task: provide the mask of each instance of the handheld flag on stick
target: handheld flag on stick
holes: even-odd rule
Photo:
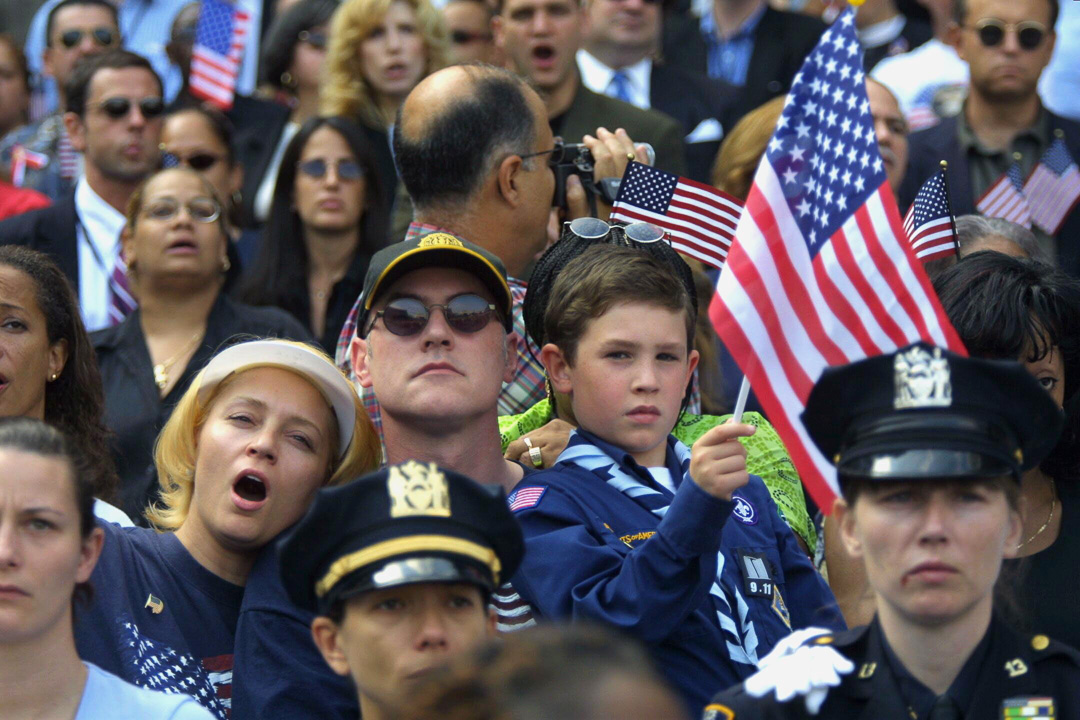
[[[250,25],[250,15],[227,0],[202,0],[192,57],[189,83],[192,94],[209,102],[223,110],[229,110],[233,104],[236,86]]]
[[[1014,162],[1004,174],[996,181],[991,186],[976,203],[976,209],[985,216],[1004,219],[1031,229],[1031,209],[1022,190],[1023,185],[1019,163],[1020,156],[1017,152],[1014,156]]]
[[[749,379],[757,397],[788,448],[804,482],[820,507],[829,508],[838,491],[834,468],[810,440],[799,417],[811,389],[824,368],[891,351],[921,339],[963,354],[964,348],[943,311],[907,239],[884,170],[869,109],[860,49],[850,9],[826,30],[797,75],[771,142],[757,171],[710,308],[710,317],[719,335]]]
[[[956,254],[959,250],[955,227],[955,220],[950,205],[946,175],[947,171],[947,161],[941,161],[941,169],[927,180],[918,192],[904,219],[904,229],[918,258],[924,263],[930,260]]]
[[[1062,130],[1056,130],[1054,141],[1045,153],[1023,187],[1023,192],[1028,201],[1031,213],[1031,221],[1051,236],[1056,235],[1064,221],[1080,199],[1080,170],[1070,155],[1064,141]]]
[[[648,222],[668,231],[673,248],[714,268],[721,268],[730,246],[742,207],[742,202],[730,195],[710,186],[632,161],[624,173],[610,217],[612,221],[631,222]]]

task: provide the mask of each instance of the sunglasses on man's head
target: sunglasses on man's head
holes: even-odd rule
[[[428,323],[433,308],[440,308],[448,325],[455,331],[469,334],[478,332],[487,326],[496,314],[496,306],[480,296],[473,294],[464,294],[455,297],[445,304],[424,305],[421,301],[415,298],[398,298],[389,302],[384,309],[373,313],[368,325],[368,333],[379,318],[382,318],[386,329],[393,334],[401,336],[410,336],[421,332]]]
[[[986,47],[995,47],[1003,43],[1007,32],[1016,32],[1019,46],[1025,50],[1034,50],[1041,45],[1046,34],[1046,26],[1036,21],[1024,21],[1014,24],[1004,22],[995,18],[984,18],[977,22],[973,28],[977,34],[981,43]]]
[[[364,177],[364,170],[357,161],[345,159],[335,162],[317,158],[298,163],[297,167],[301,173],[311,178],[318,179],[325,177],[331,165],[336,165],[337,178],[342,181],[356,181]]]
[[[98,27],[91,30],[75,29],[71,29],[64,32],[60,35],[60,39],[65,48],[71,49],[79,44],[85,35],[89,35],[99,47],[110,47],[117,41],[118,35],[113,29],[106,27]]]
[[[112,119],[119,119],[127,116],[131,109],[133,104],[131,99],[123,97],[114,97],[103,101],[97,106]],[[165,106],[161,97],[146,97],[136,102],[143,117],[148,120],[159,117],[164,112]]]
[[[222,157],[207,153],[195,153],[185,158],[162,148],[162,168],[165,169],[179,167],[183,164],[196,171],[204,171],[214,166]]]

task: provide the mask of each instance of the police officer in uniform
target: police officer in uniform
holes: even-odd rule
[[[703,715],[708,720],[817,717],[871,720],[946,720],[1030,717],[1080,720],[1080,653],[1041,634],[1020,636],[993,613],[993,591],[1003,558],[1015,556],[1023,532],[1017,507],[1020,472],[1038,464],[1054,446],[1063,424],[1062,414],[1039,383],[1018,363],[965,358],[921,342],[890,354],[827,370],[811,392],[802,420],[816,445],[837,467],[842,497],[833,506],[846,550],[864,562],[878,610],[870,625],[839,633],[802,631],[776,647],[747,681],[716,696]]]
[[[339,675],[350,676],[356,684],[362,718],[369,720],[392,718],[429,671],[495,635],[495,613],[489,606],[490,593],[515,572],[524,553],[523,535],[500,490],[483,487],[460,474],[426,463],[412,461],[388,467],[345,485],[321,490],[307,515],[278,545],[283,582],[293,602],[315,613],[311,634],[328,665]]]

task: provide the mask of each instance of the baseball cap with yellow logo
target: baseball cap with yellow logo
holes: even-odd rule
[[[377,298],[398,279],[410,272],[427,267],[453,268],[471,273],[485,285],[492,294],[506,332],[512,332],[512,298],[504,265],[498,257],[484,249],[450,233],[438,231],[391,245],[377,252],[369,263],[361,296],[361,310],[357,325],[358,333],[364,333],[368,327],[368,317]]]

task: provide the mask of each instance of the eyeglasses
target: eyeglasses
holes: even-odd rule
[[[473,294],[463,294],[453,298],[444,305],[439,304],[425,305],[419,300],[414,298],[398,298],[389,302],[384,309],[373,314],[368,326],[368,333],[381,316],[387,331],[399,336],[411,336],[419,333],[426,327],[433,309],[440,308],[448,325],[455,331],[468,334],[479,332],[486,327],[496,314],[496,306],[480,296]]]
[[[318,49],[325,49],[328,44],[328,38],[326,32],[320,32],[304,30],[299,33],[297,37],[299,41]]]
[[[60,39],[65,48],[70,49],[78,45],[86,35],[90,36],[99,47],[110,47],[118,40],[118,34],[110,28],[104,26],[91,29],[71,29],[64,32],[60,35]]]
[[[456,45],[463,45],[478,42],[491,42],[493,38],[492,33],[474,33],[464,30],[456,29],[449,32],[451,42]]]
[[[186,157],[186,158],[165,150],[164,147],[158,146],[162,152],[161,159],[161,165],[163,169],[173,168],[185,165],[196,171],[202,172],[211,168],[218,162],[224,158],[208,153],[196,153]]]
[[[102,101],[98,106],[106,115],[115,120],[126,117],[134,104],[138,105],[140,112],[145,119],[150,120],[158,117],[164,112],[165,106],[161,97],[146,97],[136,102],[126,97],[114,97]]]
[[[1007,32],[1015,32],[1019,46],[1023,49],[1029,51],[1036,49],[1041,45],[1047,32],[1045,25],[1036,21],[1024,21],[1014,24],[1004,22],[995,18],[982,18],[973,27],[984,47],[995,47],[1003,43]]]
[[[667,232],[658,226],[644,222],[637,222],[624,225],[612,225],[600,219],[586,216],[578,218],[566,224],[571,232],[579,238],[593,240],[598,240],[607,236],[612,230],[619,229],[628,239],[638,243],[648,244],[664,240],[667,236]]]
[[[553,148],[541,151],[518,155],[523,160],[553,153],[561,153],[563,149],[563,143],[557,142]]]
[[[302,174],[314,179],[320,179],[326,176],[328,169],[332,164],[335,168],[338,179],[342,181],[358,181],[365,175],[364,169],[354,160],[345,159],[336,161],[329,161],[319,158],[298,163],[297,167]]]
[[[189,216],[195,221],[201,223],[212,223],[219,218],[221,209],[216,200],[208,197],[195,197],[186,204]],[[175,199],[167,198],[153,202],[144,208],[143,213],[146,217],[156,220],[163,221],[171,220],[177,216],[184,205]]]

